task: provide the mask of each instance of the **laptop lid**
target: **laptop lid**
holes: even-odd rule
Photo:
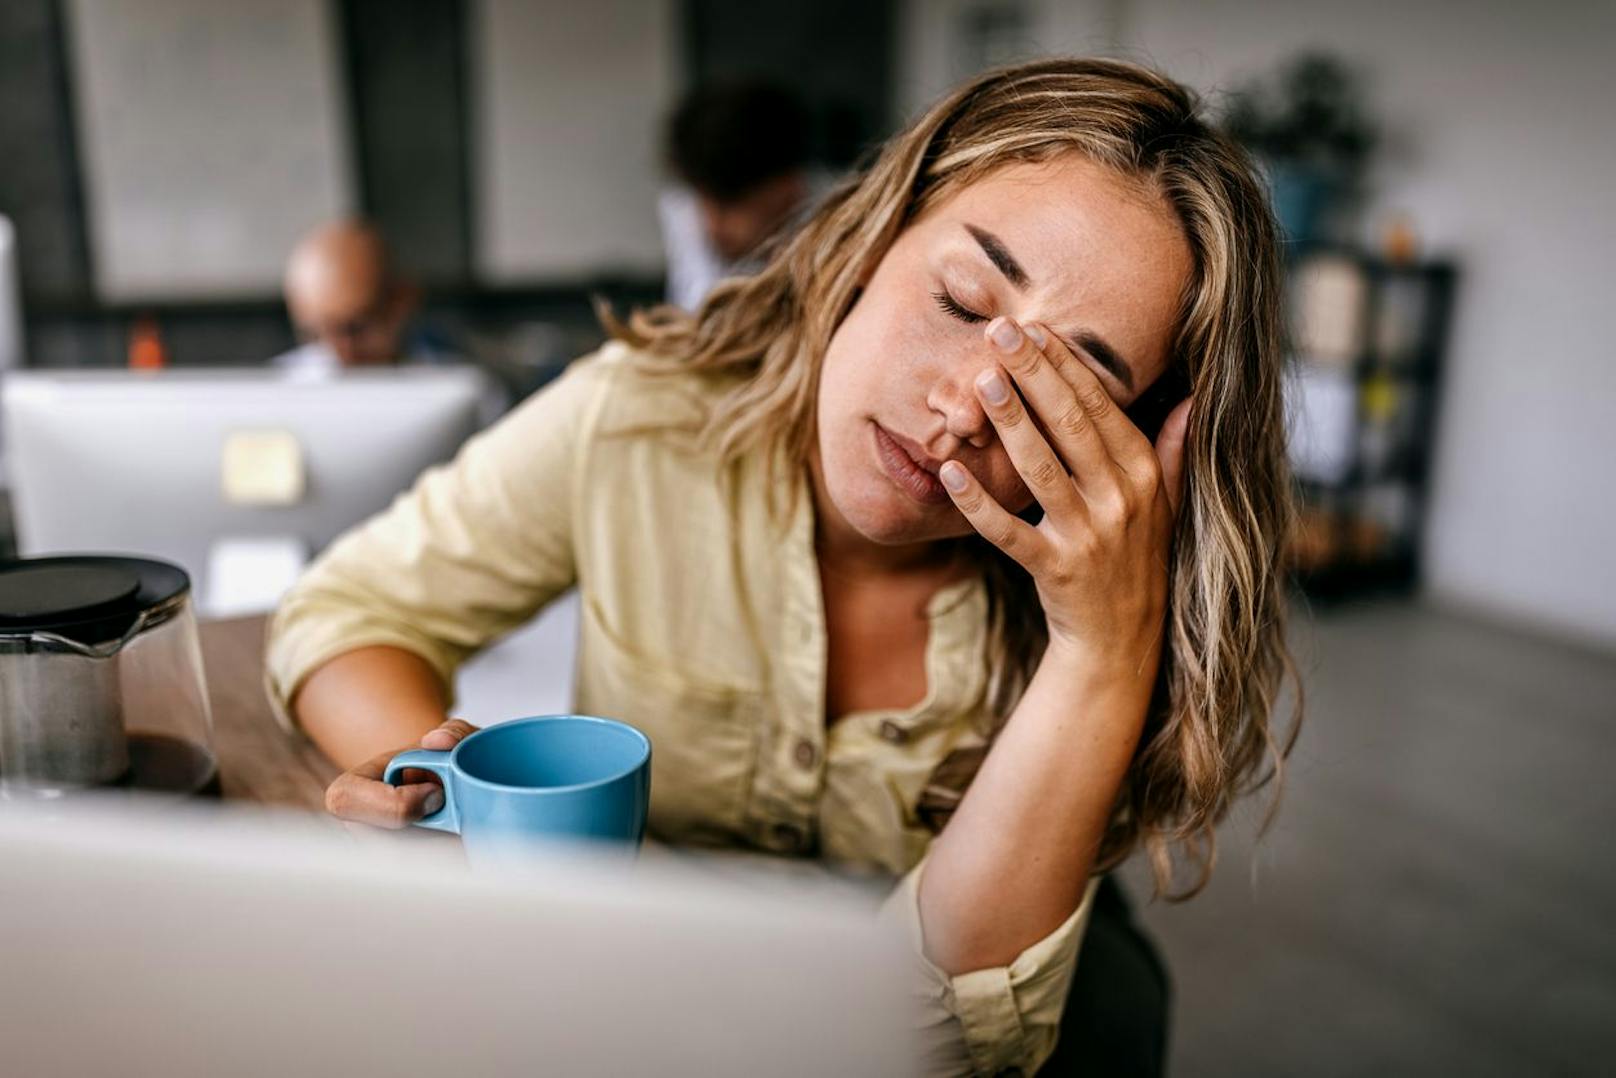
[[[5,1073],[37,1075],[456,1075],[899,1075],[915,1072],[896,941],[878,926],[869,901],[840,888],[709,872],[663,858],[599,860],[558,856],[522,879],[473,874],[452,842],[362,843],[324,821],[214,808],[153,808],[119,801],[38,811],[0,803],[0,1033]]]

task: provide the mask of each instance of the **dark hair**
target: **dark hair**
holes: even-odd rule
[[[670,169],[699,193],[723,202],[737,201],[768,181],[802,168],[808,160],[808,124],[804,106],[789,89],[765,82],[742,82],[698,88],[683,100],[669,119],[666,152]]]

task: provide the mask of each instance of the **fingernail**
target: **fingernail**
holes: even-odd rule
[[[976,384],[983,397],[991,404],[996,406],[1005,404],[1009,398],[1009,390],[1007,385],[996,371],[988,371],[977,377]]]
[[[444,807],[445,799],[441,789],[435,789],[423,800],[423,815],[430,815],[439,811]]]
[[[1040,350],[1044,348],[1046,344],[1046,337],[1042,329],[1035,325],[1025,325],[1023,330],[1027,336]]]
[[[966,488],[967,480],[964,467],[956,462],[948,461],[943,464],[939,470],[939,478],[947,489],[956,493],[960,493]]]
[[[988,329],[988,336],[1001,351],[1012,352],[1019,348],[1022,338],[1022,333],[1013,321],[1001,316],[995,319]]]

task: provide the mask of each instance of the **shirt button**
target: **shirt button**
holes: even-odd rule
[[[908,731],[892,720],[883,720],[879,728],[879,734],[882,739],[893,744],[904,744],[908,739]]]
[[[796,744],[794,752],[794,758],[797,764],[804,769],[809,769],[813,767],[817,758],[817,751],[815,746],[809,739],[802,739]]]

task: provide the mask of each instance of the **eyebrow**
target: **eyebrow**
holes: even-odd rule
[[[1029,277],[1019,263],[994,234],[968,223],[963,226],[977,242],[985,254],[1017,290],[1024,290],[1029,283]]]
[[[1087,352],[1122,385],[1131,392],[1135,387],[1131,371],[1104,339],[1089,331],[1081,330],[1062,337],[1068,345]],[[993,264],[1018,291],[1024,291],[1030,283],[1027,273],[997,236],[977,226],[966,223],[965,228]]]
[[[1123,362],[1103,339],[1089,331],[1076,331],[1062,337],[1070,346],[1075,345],[1089,354],[1131,393],[1135,388],[1131,369]]]

